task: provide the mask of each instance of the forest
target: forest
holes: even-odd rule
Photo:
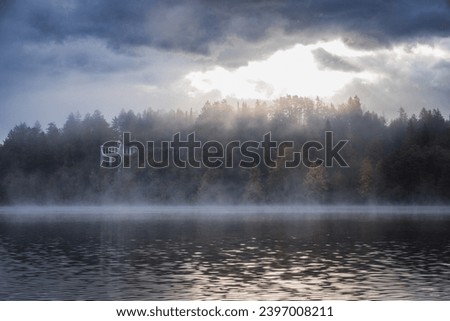
[[[13,128],[0,146],[0,204],[110,204],[121,203],[144,204],[268,204],[339,204],[343,203],[400,204],[442,204],[450,202],[450,119],[444,117],[438,109],[422,109],[418,115],[409,115],[400,107],[396,119],[388,120],[374,112],[364,110],[358,96],[350,97],[346,102],[336,106],[321,100],[295,96],[285,96],[270,102],[241,103],[233,107],[226,101],[206,103],[199,113],[181,110],[161,111],[149,109],[141,113],[124,110],[109,123],[99,111],[82,116],[78,113],[70,114],[61,129],[51,122],[44,130],[38,122],[32,127],[22,123]],[[180,168],[173,166],[162,168],[137,167],[108,169],[100,167],[100,146],[107,141],[121,138],[123,132],[130,132],[135,140],[160,142],[171,139],[175,132],[185,136],[193,132],[200,141],[215,140],[224,144],[233,140],[251,140],[260,141],[264,134],[270,132],[274,140],[295,142],[296,146],[310,140],[323,140],[324,131],[333,131],[335,139],[349,140],[342,153],[349,167],[325,166],[286,168],[285,160],[292,151],[288,150],[275,161],[277,166],[270,168],[261,164],[254,168],[226,167],[212,168]]]

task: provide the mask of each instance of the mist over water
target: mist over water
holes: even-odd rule
[[[434,205],[425,206],[359,205],[306,205],[302,204],[290,205],[185,205],[131,205],[126,204],[110,206],[75,205],[65,206],[37,206],[33,205],[15,206],[0,206],[0,215],[2,219],[15,220],[49,219],[54,220],[79,218],[90,219],[110,220],[115,218],[122,219],[148,219],[161,217],[166,218],[178,218],[186,216],[191,217],[193,216],[212,219],[242,218],[255,216],[260,217],[271,217],[278,218],[282,217],[295,218],[316,218],[328,215],[343,217],[348,216],[365,218],[383,216],[391,217],[399,215],[407,216],[426,215],[430,217],[441,216],[446,216],[450,214],[450,207]]]
[[[450,209],[446,207],[431,207],[293,206],[289,207],[235,206],[174,206],[166,207],[0,207],[0,300],[142,300],[241,299],[300,300],[305,299],[450,300]]]

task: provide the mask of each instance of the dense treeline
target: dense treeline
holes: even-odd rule
[[[257,103],[251,106],[244,103],[239,106],[231,106],[225,101],[205,104],[199,115],[181,111],[159,112],[150,109],[142,113],[122,112],[109,124],[98,111],[82,117],[78,114],[71,114],[61,129],[51,122],[44,131],[37,122],[33,127],[21,124],[12,129],[0,149],[0,203],[99,203],[116,202],[183,203],[200,202],[213,203],[244,202],[287,203],[396,202],[407,203],[450,202],[450,121],[442,116],[439,110],[422,110],[419,115],[408,116],[401,108],[397,118],[389,122],[373,112],[364,112],[357,96],[336,107],[319,100],[287,95],[271,103]],[[312,168],[305,167],[285,168],[283,160],[292,156],[292,149],[286,150],[285,155],[276,159],[276,167],[272,168],[262,165],[249,170],[240,167],[211,169],[203,167],[182,169],[172,166],[161,169],[146,168],[106,169],[100,167],[100,146],[107,140],[120,139],[123,131],[131,132],[134,139],[144,141],[151,140],[158,142],[171,139],[174,133],[181,132],[183,138],[192,131],[200,141],[215,140],[224,143],[234,140],[252,140],[261,141],[264,134],[270,131],[274,140],[281,141],[292,140],[299,146],[309,140],[323,141],[324,131],[333,130],[335,139],[350,140],[341,153],[349,164],[348,168],[319,166]]]

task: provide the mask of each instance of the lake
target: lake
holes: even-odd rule
[[[450,207],[432,207],[296,206],[289,207],[235,206],[167,206],[157,207],[124,206],[116,207],[0,207],[0,300],[201,300],[205,299],[226,300],[309,300],[450,300]]]

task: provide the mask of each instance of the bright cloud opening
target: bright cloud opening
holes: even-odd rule
[[[199,71],[189,73],[186,77],[191,87],[190,95],[195,96],[213,91],[219,91],[223,97],[234,97],[240,99],[272,99],[282,95],[293,94],[308,96],[330,97],[356,78],[369,82],[373,81],[378,77],[374,74],[368,72],[344,71],[320,67],[314,56],[313,51],[320,48],[334,55],[344,55],[348,57],[361,57],[370,53],[347,48],[340,40],[312,45],[304,45],[298,44],[290,49],[277,51],[266,60],[258,61],[251,61],[245,66],[232,70],[228,70],[219,66],[204,72]]]

